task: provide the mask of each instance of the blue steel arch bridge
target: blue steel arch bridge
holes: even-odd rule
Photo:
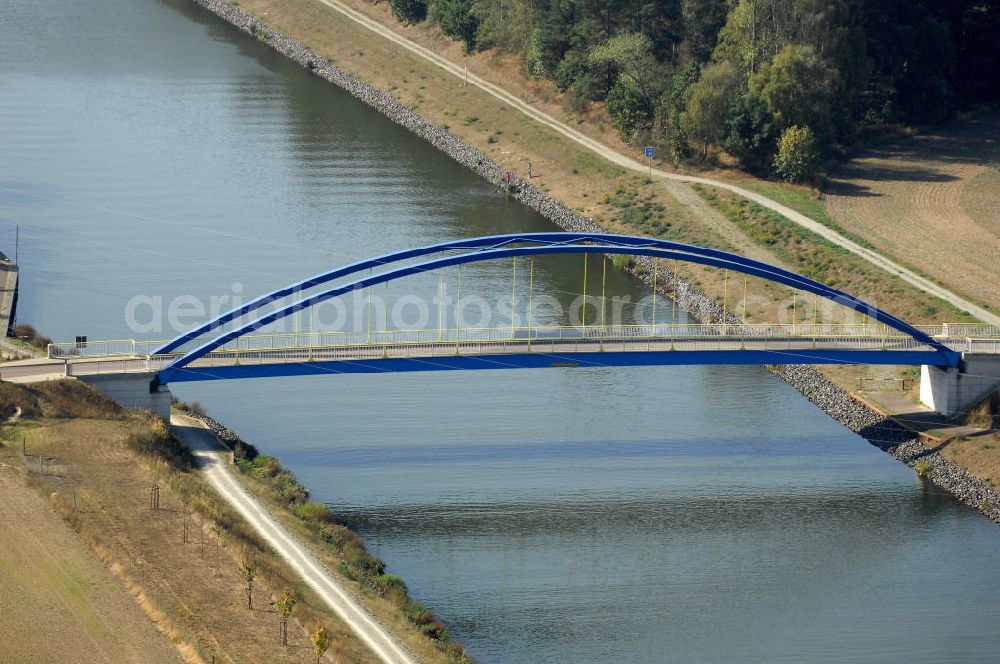
[[[65,375],[152,374],[153,386],[181,382],[276,376],[518,368],[706,364],[879,364],[957,367],[963,351],[996,352],[1000,330],[987,326],[917,328],[850,294],[788,270],[724,251],[645,237],[587,233],[522,233],[463,239],[399,251],[351,263],[269,292],[219,315],[166,342],[100,341],[51,345],[48,359],[63,363]],[[847,325],[747,324],[730,315],[713,324],[656,323],[634,324],[609,323],[603,310],[603,291],[593,316],[574,325],[549,325],[531,319],[535,257],[572,254],[632,257],[699,264],[761,279],[820,298],[855,312],[861,321]],[[506,325],[472,328],[440,324],[420,329],[378,329],[370,310],[371,291],[411,276],[492,261],[513,261],[512,280],[527,289],[527,315]],[[365,306],[357,292],[368,292],[367,328],[353,331],[266,333],[274,325],[321,304],[351,295]]]

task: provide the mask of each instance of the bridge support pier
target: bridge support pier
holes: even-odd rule
[[[959,368],[922,365],[921,369],[920,400],[923,404],[939,412],[947,417],[954,417],[962,415],[1000,385],[1000,355],[964,353]]]
[[[171,394],[168,387],[154,383],[155,373],[137,373],[136,374],[94,375],[77,376],[77,379],[82,380],[125,406],[151,412],[156,415],[169,421],[171,404]]]

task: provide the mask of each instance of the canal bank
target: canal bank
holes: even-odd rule
[[[992,661],[1000,644],[996,633],[1000,528],[841,426],[761,367],[672,367],[295,378],[176,385],[179,398],[195,401],[292,470],[318,501],[337,506],[337,513],[482,662],[647,662],[672,652],[679,661],[836,662]],[[59,339],[132,337],[125,308],[133,296],[162,297],[165,306],[178,298],[226,296],[241,286],[244,299],[295,279],[382,252],[495,232],[553,232],[556,227],[359,101],[187,0],[96,0],[92,2],[12,0],[1,28],[0,115],[0,214],[22,223],[22,318]],[[580,291],[583,261],[536,261],[536,287],[555,294]],[[475,279],[480,294],[494,302],[510,296],[509,270],[500,265]],[[608,292],[640,300],[649,294],[638,280],[609,269]],[[672,304],[661,300],[656,311],[668,323]],[[346,45],[375,57],[375,43]],[[148,339],[173,336],[167,331],[141,333]],[[547,177],[535,160],[535,186]]]
[[[1000,495],[988,484],[936,453],[930,451],[901,426],[864,405],[811,367],[786,366],[770,368],[772,372],[790,384],[824,412],[880,449],[913,468],[919,463],[930,464],[925,476],[964,503],[980,511],[1000,525]],[[259,19],[228,3],[217,0],[191,0],[234,26],[252,36],[322,78],[347,92],[373,109],[419,137],[490,183],[499,182],[507,172],[492,159],[445,129],[426,120],[389,94],[338,68],[300,43],[281,34]],[[727,312],[700,289],[648,258],[638,257],[630,270],[650,287],[655,283],[660,291],[676,299],[679,308],[700,321],[743,323],[739,318]],[[607,230],[593,220],[582,216],[515,175],[511,179],[513,197],[565,230],[581,232],[603,232]]]
[[[305,583],[313,587],[384,662],[413,662],[394,641],[395,635],[403,632],[407,638],[399,640],[420,654],[421,661],[442,657],[452,664],[472,664],[473,660],[458,642],[451,640],[444,625],[435,619],[430,611],[409,596],[404,579],[386,572],[385,563],[370,554],[357,534],[338,521],[334,512],[322,503],[310,502],[310,492],[275,457],[260,453],[254,445],[204,412],[200,406],[178,402],[171,422],[176,434],[189,445],[196,454],[207,455],[209,470],[214,471],[213,485],[299,573]],[[380,623],[393,625],[395,634],[385,633],[381,624],[372,622],[368,616],[370,611]],[[233,475],[217,466],[228,463],[234,464]],[[199,422],[207,432],[190,426],[191,421]],[[354,603],[360,598],[365,603],[364,609]],[[312,551],[306,552],[307,542],[312,542]],[[266,505],[264,513],[255,502]],[[333,578],[335,568],[340,574]],[[418,641],[422,635],[427,643]]]

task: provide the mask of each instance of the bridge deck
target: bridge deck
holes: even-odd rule
[[[942,354],[906,335],[891,334],[882,326],[787,326],[659,325],[655,326],[498,328],[477,330],[419,330],[359,333],[266,334],[244,337],[224,348],[215,350],[181,368],[166,368],[181,352],[157,356],[142,353],[157,342],[92,342],[85,344],[52,344],[48,361],[0,366],[0,378],[28,381],[32,376],[156,373],[164,369],[163,382],[256,376],[560,366],[603,366],[705,364],[942,364]],[[945,325],[936,339],[958,352],[1000,353],[1000,330]],[[980,338],[944,336],[950,332],[980,332]]]
[[[319,373],[344,373],[449,369],[494,368],[545,366],[582,366],[692,364],[821,364],[825,363],[940,364],[941,355],[909,338],[864,339],[788,337],[783,339],[734,336],[710,340],[695,338],[502,340],[496,341],[422,342],[216,351],[171,374],[169,381],[202,380],[225,377]],[[161,371],[175,355],[142,357],[124,355],[104,358],[65,358],[67,376],[78,376],[111,373],[151,372]],[[1000,352],[1000,342],[987,342],[982,351]]]

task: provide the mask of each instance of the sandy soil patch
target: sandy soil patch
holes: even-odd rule
[[[4,617],[0,625],[0,660],[8,662],[129,662],[154,664],[183,661],[171,643],[159,634],[123,586],[54,511],[41,495],[24,483],[22,472],[8,463],[9,450],[4,450],[0,457],[0,558],[0,609]]]
[[[825,199],[828,212],[841,226],[871,242],[878,250],[895,257],[995,311],[1000,310],[1000,112],[973,121],[958,123],[909,139],[897,141],[859,155],[834,173]]]

